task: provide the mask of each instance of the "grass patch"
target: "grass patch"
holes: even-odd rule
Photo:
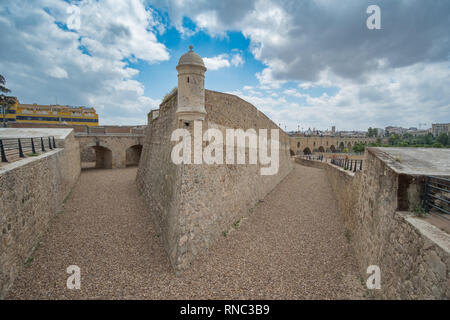
[[[30,157],[34,157],[39,155],[39,153],[35,153],[31,152],[33,153],[27,153],[26,155]]]
[[[25,262],[25,268],[28,268],[32,263],[34,259],[33,257],[29,257]]]
[[[40,242],[38,242],[33,249],[30,255],[27,259],[24,264],[25,268],[28,268],[32,263],[34,259],[34,255],[36,251],[40,246]]]
[[[226,230],[222,232],[223,237],[225,237],[226,238],[230,232],[232,232],[234,230],[238,230],[241,224],[244,219],[244,217],[241,217],[241,218],[237,220],[234,222],[229,230]]]
[[[63,204],[65,204],[71,195],[73,191],[74,187],[73,185],[72,187],[66,196],[63,201]]]
[[[258,200],[255,206],[255,207],[259,205],[265,201],[261,199],[259,200]]]
[[[238,229],[242,221],[242,218],[238,219],[238,220],[234,222],[233,227],[236,229]]]
[[[414,213],[414,215],[418,216],[419,217],[423,217],[427,215],[427,213],[421,202],[417,202],[413,204],[412,204],[410,208],[410,211]]]
[[[345,236],[348,243],[350,243],[351,239],[351,235],[349,230],[347,229],[345,232]]]
[[[362,276],[360,278],[360,282],[363,287],[366,287],[366,282]]]

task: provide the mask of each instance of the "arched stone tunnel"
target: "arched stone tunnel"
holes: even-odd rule
[[[82,162],[95,162],[95,167],[108,169],[117,168],[123,168],[127,166],[136,166],[139,162],[142,150],[142,143],[143,135],[75,135],[80,145],[80,156]]]

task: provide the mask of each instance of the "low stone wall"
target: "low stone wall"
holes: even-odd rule
[[[381,272],[381,289],[372,291],[375,297],[385,299],[450,299],[450,236],[446,233],[426,221],[407,212],[398,212],[399,208],[405,207],[403,193],[412,193],[409,186],[404,186],[405,177],[396,173],[384,162],[377,157],[375,149],[369,148],[365,154],[363,171],[350,172],[332,164],[306,160],[297,158],[295,162],[306,165],[323,168],[327,172],[327,176],[338,201],[339,210],[342,214],[360,265],[361,276],[365,279],[369,276],[366,273],[368,265],[379,265]],[[413,201],[414,197],[410,197],[409,201]]]
[[[157,118],[151,121],[147,132],[137,177],[137,183],[157,224],[160,228],[169,259],[176,270],[186,269],[197,254],[206,250],[220,237],[232,227],[233,223],[248,215],[251,208],[278,184],[292,170],[292,165],[289,153],[289,137],[280,130],[280,146],[279,169],[277,174],[264,176],[260,174],[261,164],[224,164],[218,165],[196,164],[173,165],[170,155],[174,143],[170,142],[170,136],[173,130],[177,128],[176,111],[177,96],[175,94],[166,100],[161,107]],[[224,133],[227,128],[239,128],[245,130],[250,128],[279,129],[274,123],[252,105],[235,96],[207,90],[205,95],[207,116],[203,124],[203,130],[214,128]],[[249,152],[248,147],[245,152]]]
[[[320,169],[326,169],[327,165],[325,162],[317,161],[313,161],[301,158],[295,157],[295,162],[301,165],[305,166],[312,167]]]
[[[58,148],[35,157],[30,157],[7,165],[0,168],[0,298],[4,297],[38,244],[39,240],[46,231],[50,221],[55,214],[61,210],[64,199],[70,192],[80,173],[80,156],[78,143],[71,132],[65,139],[57,140]]]

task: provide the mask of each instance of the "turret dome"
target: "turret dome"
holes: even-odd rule
[[[193,51],[193,45],[189,46],[190,50],[186,53],[181,56],[178,63],[177,67],[183,65],[189,65],[200,66],[204,68],[206,70],[203,60],[198,54]]]

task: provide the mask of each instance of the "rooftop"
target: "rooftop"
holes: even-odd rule
[[[18,106],[24,108],[46,109],[65,109],[78,110],[95,111],[93,107],[78,106],[60,105],[47,105],[29,104],[25,104],[19,103]]]

